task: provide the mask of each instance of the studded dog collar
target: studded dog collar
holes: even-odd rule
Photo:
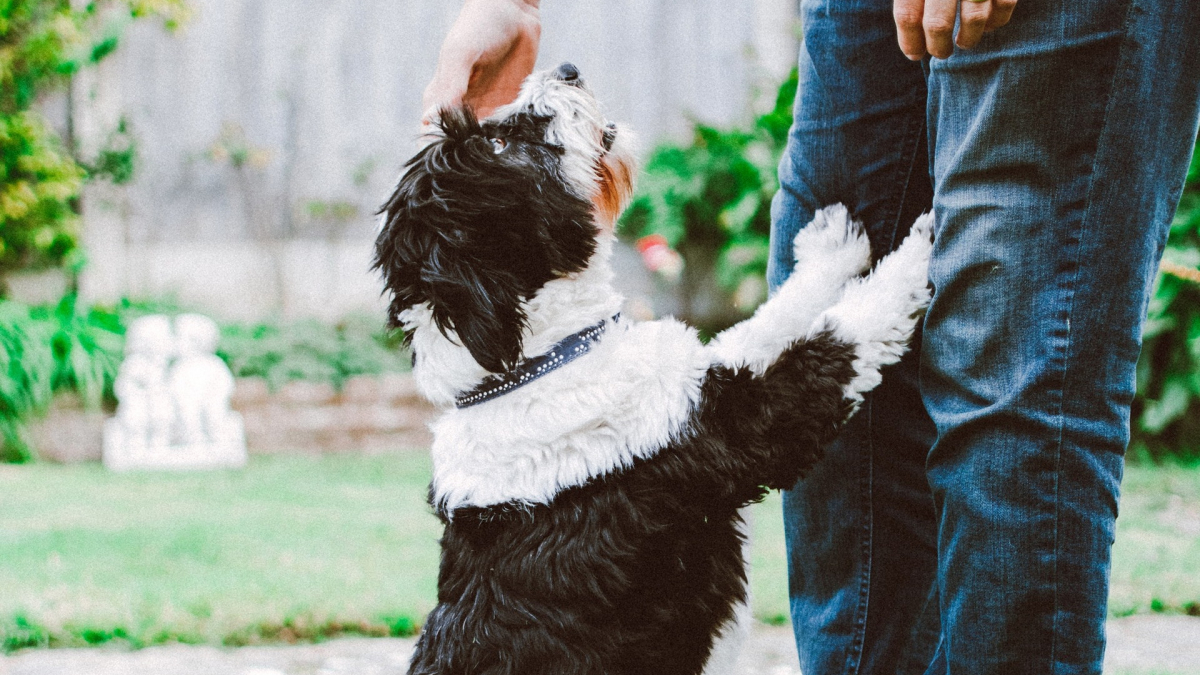
[[[487,377],[478,386],[456,398],[455,403],[458,409],[470,407],[498,397],[517,389],[565,365],[589,352],[593,344],[603,335],[609,324],[616,324],[620,319],[619,313],[610,318],[588,327],[561,340],[545,353],[522,361],[513,370]]]

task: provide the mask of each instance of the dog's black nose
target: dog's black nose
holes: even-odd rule
[[[568,83],[577,83],[580,75],[578,68],[571,63],[567,62],[562,64],[556,69],[555,74],[556,78]]]

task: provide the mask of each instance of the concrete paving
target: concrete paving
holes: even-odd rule
[[[314,645],[245,647],[236,649],[178,645],[156,647],[132,652],[108,648],[47,650],[30,650],[0,658],[0,675],[404,675],[414,641],[410,639],[345,638]],[[1200,675],[1200,618],[1171,616],[1137,616],[1110,621],[1105,675]],[[800,675],[789,628],[758,625],[751,632],[749,642],[744,646],[737,670],[738,675]]]

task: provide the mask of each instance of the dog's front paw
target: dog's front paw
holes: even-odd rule
[[[898,289],[908,290],[902,302],[916,314],[922,312],[929,300],[928,279],[928,270],[933,248],[933,236],[934,216],[932,212],[923,215],[915,221],[909,233],[897,249],[882,260],[874,274],[889,277]]]
[[[810,333],[829,331],[836,337],[856,347],[855,378],[845,389],[847,398],[857,401],[880,381],[879,369],[899,360],[907,348],[917,322],[929,302],[928,270],[932,247],[933,214],[926,214],[917,220],[910,233],[896,250],[884,257],[869,276],[851,282],[840,300],[813,323]]]
[[[870,244],[860,223],[854,222],[844,204],[836,204],[819,210],[810,223],[798,232],[793,242],[796,271],[809,271],[818,270],[822,276],[844,281],[862,274],[868,269],[870,262]]]

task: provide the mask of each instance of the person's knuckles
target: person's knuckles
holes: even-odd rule
[[[948,20],[941,16],[927,17],[924,22],[924,27],[927,40],[935,40],[945,38],[952,34],[955,24],[953,20]]]
[[[965,48],[970,48],[978,43],[986,27],[991,11],[990,2],[964,2],[961,9],[958,35],[956,37],[956,45]]]
[[[964,26],[977,27],[985,24],[992,12],[990,2],[964,2],[960,14],[960,28]]]
[[[923,33],[918,31],[914,34],[901,34],[898,41],[901,50],[909,59],[919,59],[923,57],[926,52],[926,47]]]
[[[905,31],[922,30],[923,15],[920,7],[915,7],[911,5],[898,5],[894,8],[893,17],[898,28]]]
[[[926,54],[926,47],[923,23],[924,16],[923,12],[924,2],[920,0],[897,0],[893,6],[893,18],[897,28],[897,40],[902,53],[911,60],[918,60]]]
[[[992,30],[1008,24],[1015,10],[1017,4],[1016,0],[993,0],[993,10],[987,24],[987,29]]]

